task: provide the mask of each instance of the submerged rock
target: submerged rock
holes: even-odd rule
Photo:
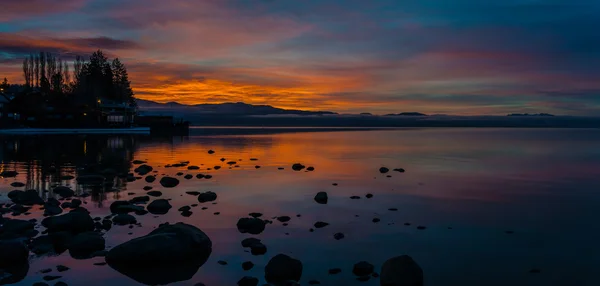
[[[187,174],[183,177],[188,180],[193,178],[193,175],[189,174]]]
[[[134,168],[134,172],[135,172],[142,176],[146,175],[151,172],[153,171],[153,167],[152,167],[148,165],[144,164],[145,165],[141,165],[135,169]]]
[[[217,194],[213,192],[209,191],[208,192],[200,193],[198,197],[198,201],[201,203],[209,202],[214,201],[217,199]]]
[[[194,226],[182,223],[175,224],[164,224],[145,236],[134,239],[119,245],[111,249],[106,256],[106,260],[109,266],[123,274],[141,283],[149,285],[160,285],[189,280],[207,260],[212,251],[212,242],[206,234]]]
[[[151,175],[149,175],[145,177],[145,181],[149,183],[151,183],[155,181],[156,179],[156,177]]]
[[[171,188],[175,187],[179,184],[179,180],[175,178],[171,177],[162,177],[160,181],[161,186],[165,187],[166,188]]]
[[[127,214],[117,214],[119,215],[115,216],[112,220],[114,224],[119,225],[128,225],[137,223],[137,221],[135,217],[131,215]]]
[[[254,263],[251,262],[251,261],[247,261],[242,263],[242,269],[246,271],[252,269],[254,267]]]
[[[237,223],[237,227],[240,233],[261,234],[264,230],[266,225],[265,221],[262,220],[257,218],[240,218]]]
[[[19,188],[20,187],[24,187],[25,185],[24,183],[20,182],[14,182],[10,184],[13,187]]]
[[[283,254],[278,254],[269,261],[265,268],[265,278],[267,282],[277,285],[285,285],[284,283],[291,280],[296,282],[300,280],[302,273],[303,268],[302,264],[299,260],[295,259]]]
[[[32,205],[42,205],[44,204],[44,200],[40,197],[38,191],[34,190],[21,191],[19,190],[15,190],[8,193],[7,196],[11,199],[13,203],[31,206]]]
[[[404,255],[388,259],[384,264],[383,264],[380,277],[380,286],[423,286],[424,284],[423,272],[419,265],[409,256]]]
[[[320,192],[316,194],[314,198],[315,201],[320,204],[327,204],[328,200],[328,194],[325,192]]]
[[[69,252],[72,257],[76,259],[84,259],[91,258],[95,252],[105,250],[105,240],[100,233],[94,232],[85,232],[77,235],[70,241],[69,246]]]
[[[90,231],[94,230],[94,222],[92,218],[89,214],[82,212],[71,212],[58,216],[48,217],[42,220],[41,224],[48,229],[49,232],[53,232],[68,231],[74,233],[78,233],[83,232]]]
[[[257,286],[259,282],[259,281],[257,278],[253,277],[245,276],[237,282],[237,285],[240,286]]]
[[[374,266],[371,264],[365,261],[361,261],[361,262],[356,263],[353,268],[353,273],[357,276],[366,276],[371,274],[374,270]]]
[[[172,207],[170,204],[168,200],[162,199],[158,199],[156,200],[151,202],[147,207],[147,209],[150,213],[155,214],[166,214]]]
[[[384,174],[389,172],[389,168],[383,167],[382,166],[379,170],[380,173]]]

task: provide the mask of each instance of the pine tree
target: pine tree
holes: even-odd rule
[[[118,58],[115,58],[112,63],[113,77],[113,84],[115,91],[115,97],[118,101],[132,105],[135,105],[134,94],[130,86],[130,82],[128,78],[128,74],[126,68]]]

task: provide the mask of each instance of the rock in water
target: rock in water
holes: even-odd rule
[[[149,175],[145,177],[145,181],[149,183],[151,183],[155,181],[156,179],[156,177],[151,175]]]
[[[191,279],[201,266],[206,262],[212,251],[212,242],[206,234],[194,226],[182,223],[175,224],[163,224],[147,235],[126,242],[111,249],[106,256],[109,266],[140,283],[148,285],[162,285]]]
[[[258,278],[246,276],[237,282],[237,285],[240,286],[257,286],[259,282]]]
[[[71,197],[75,195],[75,192],[71,189],[67,187],[61,186],[57,187],[52,190],[53,193],[58,195],[63,198],[67,198]]]
[[[240,233],[260,234],[264,231],[266,223],[262,220],[257,218],[240,218],[237,223],[237,227]]]
[[[113,223],[117,225],[126,225],[138,223],[135,217],[131,215],[127,214],[119,214],[112,219]]]
[[[328,200],[328,194],[325,192],[319,192],[314,198],[315,201],[320,204],[327,204]]]
[[[161,186],[165,187],[166,188],[171,188],[175,187],[179,184],[179,180],[177,178],[169,177],[162,177],[160,181]]]
[[[29,263],[28,261],[29,251],[23,242],[16,240],[0,240],[0,285],[11,284],[17,283],[25,278],[29,269]]]
[[[267,282],[277,285],[285,285],[284,283],[291,280],[294,281],[299,281],[301,277],[303,267],[300,261],[283,254],[278,254],[269,261],[265,268],[265,278]]]
[[[213,192],[209,191],[209,192],[200,193],[198,197],[198,201],[201,203],[209,202],[214,201],[217,199],[217,194]]]
[[[383,264],[380,277],[380,286],[423,286],[424,284],[423,272],[419,265],[409,256],[404,255],[388,259],[384,264]]]
[[[13,187],[19,188],[20,187],[24,187],[25,185],[24,183],[20,182],[14,182],[10,184]]]
[[[158,199],[148,204],[147,209],[150,213],[155,214],[166,214],[172,207],[169,202],[168,200],[162,199]]]
[[[76,259],[86,259],[91,258],[93,253],[104,250],[105,248],[105,240],[100,233],[94,232],[85,232],[77,235],[70,241],[69,246],[69,252],[72,257]]]
[[[89,214],[82,212],[71,212],[58,216],[48,217],[42,220],[41,224],[48,229],[49,232],[53,232],[68,231],[74,233],[79,233],[94,230],[94,222],[92,218]]]
[[[146,174],[150,173],[153,169],[154,168],[148,165],[144,164],[145,165],[141,165],[135,169],[134,168],[134,172],[138,173],[141,176],[148,175]]]
[[[295,171],[300,171],[304,169],[305,167],[305,166],[299,163],[295,163],[294,165],[293,163],[292,169]]]
[[[8,193],[7,196],[11,199],[13,203],[31,206],[32,205],[42,205],[44,204],[44,200],[40,197],[38,191],[34,190],[21,191],[19,190],[15,190]]]
[[[356,263],[353,268],[353,273],[357,276],[366,276],[371,274],[374,270],[374,266],[371,264],[365,261],[361,261],[361,262]]]
[[[380,173],[384,174],[389,172],[389,169],[385,167],[381,167],[379,170]]]

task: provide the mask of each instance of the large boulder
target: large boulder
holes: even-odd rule
[[[59,186],[59,187],[54,188],[52,192],[55,194],[56,194],[63,198],[67,198],[71,197],[75,195],[75,192],[71,189],[67,187],[63,186]]]
[[[107,264],[121,273],[130,277],[140,283],[150,285],[162,285],[175,282],[189,280],[207,260],[212,251],[212,242],[206,234],[194,226],[182,223],[175,224],[163,224],[147,235],[129,241],[112,248],[106,256]]]
[[[201,203],[209,202],[214,201],[217,199],[217,194],[213,192],[209,191],[208,192],[200,193],[198,197],[198,201]]]
[[[380,286],[423,286],[424,284],[423,272],[419,265],[409,256],[405,255],[400,256],[389,259],[383,264],[380,277]]]
[[[76,211],[78,212],[71,212],[58,216],[48,217],[42,220],[42,226],[46,227],[49,232],[55,232],[66,231],[74,233],[79,233],[94,230],[94,222],[92,218],[88,213],[82,212]]]
[[[295,281],[299,281],[301,277],[303,268],[302,264],[299,260],[295,259],[283,254],[278,254],[269,261],[265,268],[265,278],[267,282],[277,285],[286,285],[285,283],[290,280]]]
[[[240,218],[237,223],[237,227],[240,233],[260,234],[264,231],[266,224],[262,219],[256,218]]]
[[[29,251],[25,244],[21,241],[17,240],[0,240],[0,285],[11,284],[19,282],[26,276],[29,269],[29,265],[28,261]]]
[[[158,199],[154,201],[153,201],[147,206],[147,210],[151,213],[154,214],[166,214],[172,207],[168,200],[164,199]]]
[[[93,253],[104,250],[105,248],[105,240],[100,233],[94,232],[85,232],[77,235],[70,241],[68,248],[71,256],[76,259],[87,259],[93,257]]]
[[[179,180],[177,178],[169,177],[162,177],[160,181],[161,186],[165,187],[166,188],[171,188],[175,187],[179,184]]]
[[[21,191],[19,190],[15,190],[10,192],[6,195],[16,204],[29,205],[42,205],[44,204],[44,200],[40,197],[38,191],[34,190]]]

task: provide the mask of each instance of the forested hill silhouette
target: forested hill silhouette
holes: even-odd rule
[[[232,103],[208,104],[186,105],[174,102],[160,103],[152,101],[137,99],[138,108],[143,112],[158,113],[190,113],[208,115],[214,114],[215,115],[275,115],[279,114],[284,115],[333,115],[338,113],[326,111],[311,111],[284,109],[278,108],[268,105],[253,105],[240,102]]]

